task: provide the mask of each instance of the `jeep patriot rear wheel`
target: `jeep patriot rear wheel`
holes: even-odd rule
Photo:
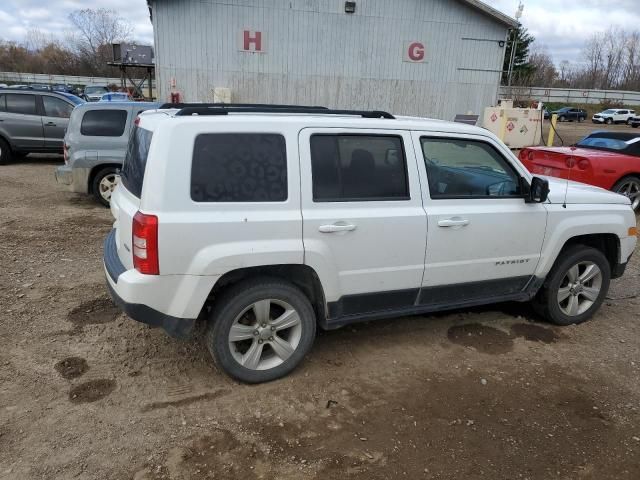
[[[301,362],[312,346],[315,335],[316,321],[313,309],[308,299],[297,287],[282,280],[274,278],[265,278],[240,283],[222,295],[213,310],[209,323],[206,339],[207,346],[217,365],[229,375],[241,381],[249,383],[259,383],[273,380],[288,374]]]

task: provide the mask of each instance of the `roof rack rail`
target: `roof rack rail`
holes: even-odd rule
[[[324,108],[310,107],[252,107],[235,107],[231,108],[215,107],[203,107],[187,107],[183,108],[176,113],[176,116],[209,115],[227,115],[230,113],[283,113],[304,114],[327,115],[347,115],[360,116],[364,118],[372,118],[395,119],[395,117],[388,112],[380,111],[344,110],[337,110]]]
[[[294,108],[317,109],[327,109],[327,107],[319,106],[303,106],[297,105],[275,104],[266,104],[232,103],[169,103],[171,102],[160,105],[159,109],[180,109],[192,107],[197,108],[208,108],[212,107],[229,108]]]

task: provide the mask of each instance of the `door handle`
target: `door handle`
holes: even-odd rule
[[[47,126],[56,126],[56,123],[52,122],[48,122],[44,125]]]
[[[457,218],[455,217],[453,218],[441,220],[438,221],[438,225],[441,227],[460,227],[465,226],[469,224],[469,220],[467,219]]]
[[[331,233],[351,231],[355,230],[356,226],[352,224],[332,224],[328,225],[321,225],[318,230],[322,233]]]

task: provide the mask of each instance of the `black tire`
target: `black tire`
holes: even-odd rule
[[[627,125],[631,125],[632,121],[631,117],[630,119],[629,117],[626,122]]]
[[[537,312],[552,323],[563,326],[582,323],[590,319],[599,308],[604,300],[608,291],[611,275],[611,268],[607,259],[601,251],[584,245],[575,245],[561,252],[541,289],[534,300],[533,304]],[[571,267],[581,262],[591,262],[597,265],[601,273],[601,284],[599,293],[595,301],[582,313],[571,316],[566,314],[561,308],[558,299],[558,292],[567,273]]]
[[[0,165],[7,165],[13,161],[13,153],[10,146],[4,139],[0,138]]]
[[[271,381],[287,375],[300,364],[313,345],[316,332],[316,320],[314,311],[306,295],[294,285],[278,278],[262,277],[237,284],[224,293],[217,301],[210,317],[205,338],[205,342],[217,366],[231,377],[246,383],[259,383]],[[233,355],[243,355],[239,350],[233,352],[229,340],[229,333],[237,317],[245,311],[250,316],[254,313],[250,308],[252,304],[264,299],[285,302],[294,308],[300,319],[299,341],[292,354],[280,364],[273,367],[260,370],[245,367]],[[269,345],[266,355],[277,361],[281,361],[267,340],[264,340],[263,349]],[[257,339],[244,340],[252,345]],[[269,312],[273,312],[273,306],[270,306]]]
[[[566,117],[563,115],[561,115],[558,119],[559,122],[564,122],[566,121]]]
[[[607,118],[605,121],[605,122],[607,125],[611,125],[613,122],[614,121],[610,118]]]
[[[578,120],[579,123],[581,123],[585,121],[586,119],[586,117],[579,117]]]
[[[91,192],[96,200],[104,206],[109,207],[110,205],[110,192],[108,198],[104,197],[101,188],[102,180],[111,176],[115,176],[117,172],[117,168],[113,167],[105,167],[97,172],[93,179],[91,187]]]
[[[614,192],[626,195],[625,193],[620,191],[624,185],[633,182],[637,184],[635,185],[640,185],[640,177],[633,175],[628,176],[624,177],[614,184],[611,190]],[[636,213],[640,212],[640,203],[632,200],[632,205]],[[633,205],[634,202],[637,205]]]

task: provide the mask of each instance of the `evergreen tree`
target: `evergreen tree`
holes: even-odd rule
[[[508,74],[514,41],[517,41],[515,53],[515,58],[513,67],[512,84],[518,84],[518,79],[530,77],[533,73],[534,68],[529,62],[530,46],[536,39],[529,33],[526,28],[519,24],[518,28],[514,29],[510,32],[509,38],[506,47],[503,70],[502,82],[503,86],[508,84]]]

